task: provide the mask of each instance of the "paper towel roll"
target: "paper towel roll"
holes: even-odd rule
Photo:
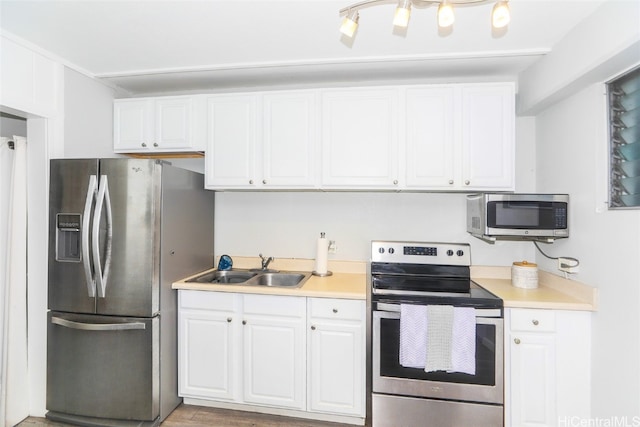
[[[317,241],[316,257],[315,264],[315,268],[314,272],[321,275],[327,273],[328,253],[328,242],[323,232],[321,236]]]

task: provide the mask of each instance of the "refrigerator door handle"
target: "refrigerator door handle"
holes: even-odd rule
[[[58,317],[51,317],[51,322],[54,324],[73,329],[91,331],[108,331],[131,330],[144,330],[146,327],[145,323],[141,322],[117,323],[102,324],[78,322],[72,321]]]
[[[82,257],[88,294],[89,297],[94,298],[96,294],[95,283],[90,263],[89,244],[89,229],[91,217],[91,208],[97,187],[97,175],[90,175],[86,197],[82,223],[82,234],[81,239],[82,253]]]
[[[110,268],[112,252],[112,236],[113,232],[112,221],[112,214],[110,198],[108,186],[108,180],[106,175],[101,175],[94,215],[92,235],[92,243],[94,267],[96,274],[96,285],[98,297],[104,298],[106,295],[106,289]],[[100,220],[102,216],[102,208],[104,204],[106,215],[106,225],[107,227],[104,270],[102,269],[100,255],[99,240]]]

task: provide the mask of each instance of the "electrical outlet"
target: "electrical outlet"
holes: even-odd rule
[[[568,273],[578,273],[579,271],[578,263],[574,260],[560,257],[559,259],[558,257],[558,270]]]
[[[330,240],[329,242],[328,249],[328,253],[330,253],[335,254],[337,251],[337,246],[335,240]]]

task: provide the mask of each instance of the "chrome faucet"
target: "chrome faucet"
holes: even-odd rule
[[[261,268],[262,270],[266,270],[268,269],[268,265],[275,259],[273,257],[269,257],[267,258],[263,256],[264,255],[260,253],[259,255],[261,259]]]

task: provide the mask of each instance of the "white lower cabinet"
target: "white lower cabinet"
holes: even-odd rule
[[[365,417],[365,330],[365,301],[316,298],[308,298],[308,309],[309,344],[308,348],[309,370],[309,411],[332,413]]]
[[[179,356],[179,395],[188,399],[291,410],[297,415],[308,413],[310,418],[330,416],[365,420],[365,301],[352,300],[181,290],[179,294],[178,334]]]
[[[178,330],[179,390],[180,396],[220,399],[235,401],[239,399],[240,386],[239,382],[240,350],[241,321],[240,314],[241,296],[236,294],[193,291],[179,291],[179,298]]]
[[[590,328],[590,312],[534,309],[505,309],[505,315],[505,419],[505,425],[516,427],[531,427],[569,425],[572,419],[590,419]]]
[[[305,352],[306,345],[305,326],[306,303],[305,298],[282,296],[254,295],[248,294],[243,296],[242,332],[243,336],[243,401],[247,403],[305,410],[305,369],[306,365]]]

